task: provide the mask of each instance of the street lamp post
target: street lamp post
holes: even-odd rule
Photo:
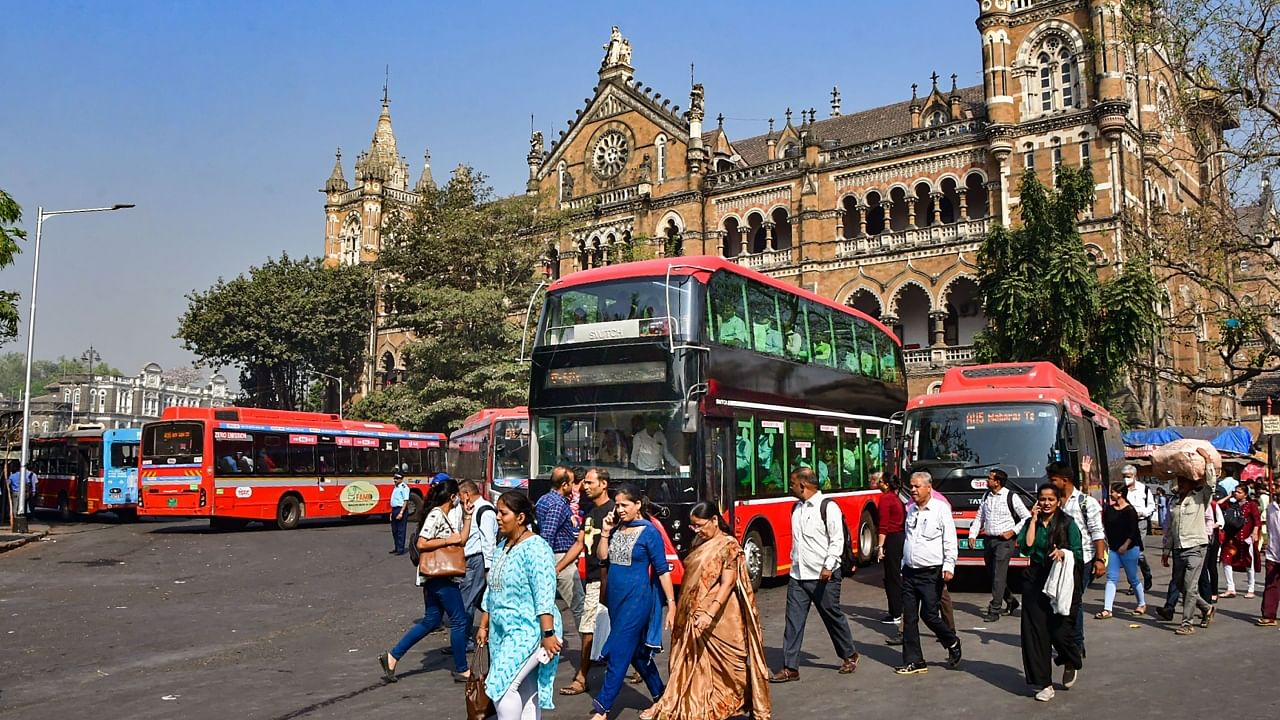
[[[17,533],[25,533],[29,530],[25,513],[27,482],[27,468],[30,456],[30,427],[31,381],[34,333],[37,302],[38,272],[43,223],[45,218],[60,215],[112,211],[133,208],[134,204],[117,204],[108,207],[50,211],[45,211],[43,207],[38,208],[33,255],[33,276],[28,319],[23,404],[23,415],[21,457],[20,461],[18,503],[11,513],[11,529]]]
[[[332,375],[314,370],[310,370],[313,374],[337,381],[339,395],[338,400],[338,413],[341,420],[343,417],[343,381],[341,377]]]
[[[94,398],[96,394],[94,389],[95,373],[94,373],[96,361],[101,360],[101,356],[96,351],[92,344],[80,359],[88,363],[88,393],[89,401],[88,410],[85,414],[86,419],[90,422],[92,422],[91,416],[94,411]]]

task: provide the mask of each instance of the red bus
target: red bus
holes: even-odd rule
[[[1047,480],[1046,466],[1055,462],[1068,462],[1078,473],[1082,456],[1094,457],[1094,480],[1119,481],[1125,460],[1119,424],[1102,406],[1092,401],[1086,387],[1050,362],[1025,362],[951,368],[945,373],[939,393],[912,398],[904,417],[899,460],[903,481],[913,472],[926,471],[932,476],[934,487],[950,500],[960,537],[959,565],[983,566],[982,540],[969,544],[967,531],[986,490],[986,473],[999,467],[1009,475],[1009,486],[1029,507],[1039,485]],[[1012,564],[1025,566],[1028,559],[1015,557]]]
[[[232,407],[214,408],[167,407],[160,421],[148,423],[142,428],[139,511],[145,517],[207,517],[216,529],[240,528],[254,519],[285,530],[295,528],[303,518],[364,516],[389,513],[394,471],[402,472],[411,489],[410,514],[416,514],[432,475],[444,469],[444,434],[405,432],[390,424],[342,420],[338,415]]]
[[[529,476],[529,416],[527,406],[510,408],[489,408],[478,411],[464,420],[460,429],[450,434],[447,455],[448,473],[456,480],[472,480],[478,484],[486,495],[497,495],[512,489],[527,489]]]
[[[531,495],[542,493],[555,465],[605,466],[615,482],[635,482],[668,511],[664,521],[681,556],[692,546],[687,513],[694,502],[710,499],[723,509],[735,535],[743,544],[753,584],[790,571],[790,516],[795,500],[788,492],[789,471],[805,466],[815,469],[823,488],[841,507],[863,562],[875,558],[877,515],[869,475],[884,468],[884,430],[905,405],[906,394],[900,342],[887,328],[868,316],[783,281],[762,275],[719,257],[695,256],[636,262],[585,270],[554,281],[547,289],[532,353],[530,410],[533,445]]]
[[[31,438],[29,469],[38,476],[37,491],[32,503],[35,509],[56,510],[61,520],[70,520],[76,513],[92,514],[105,511],[115,512],[122,520],[136,518],[137,475],[139,430],[135,428],[105,430],[101,424],[81,424],[68,431]]]

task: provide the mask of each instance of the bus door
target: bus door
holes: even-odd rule
[[[735,495],[733,430],[731,420],[707,418],[706,451],[705,473],[699,499],[712,502],[725,513],[730,528],[734,527],[735,515],[734,505]]]
[[[74,478],[75,488],[74,502],[71,509],[76,512],[87,512],[88,507],[88,481],[90,476],[94,471],[94,465],[89,447],[79,443],[74,443],[69,446],[70,453],[69,464]]]

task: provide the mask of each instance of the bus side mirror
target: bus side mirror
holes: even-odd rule
[[[886,447],[895,450],[900,446],[902,437],[901,426],[893,423],[886,423],[882,429],[882,435]]]
[[[690,400],[683,403],[682,422],[682,432],[687,433],[694,433],[698,432],[700,425],[700,415],[698,409],[698,402],[694,400]]]
[[[1064,443],[1068,452],[1077,452],[1079,449],[1080,431],[1078,421],[1068,416],[1064,424]]]

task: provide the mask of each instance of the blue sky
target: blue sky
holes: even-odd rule
[[[0,66],[6,69],[4,109],[0,114],[0,185],[23,204],[32,236],[37,205],[58,210],[132,201],[136,210],[53,218],[45,224],[36,341],[37,356],[80,355],[91,343],[108,362],[132,373],[151,360],[170,368],[194,360],[173,337],[187,294],[279,254],[316,255],[323,251],[323,184],[331,169],[335,146],[342,146],[349,182],[354,155],[372,138],[386,65],[390,66],[391,111],[399,145],[417,179],[424,147],[429,147],[437,179],[462,161],[486,173],[501,194],[524,190],[530,113],[550,142],[590,95],[611,25],[617,24],[632,44],[636,77],[686,107],[691,62],[705,88],[709,124],[723,112],[731,139],[764,132],[768,117],[782,118],[785,108],[816,108],[826,118],[831,86],[840,86],[845,113],[906,99],[913,81],[927,88],[929,73],[959,74],[961,86],[981,82],[976,3],[969,0],[900,0],[894,3],[834,2],[782,5],[774,3],[503,3],[482,1],[439,3],[59,2],[7,3],[0,33]],[[31,276],[30,240],[15,265],[0,272],[0,288],[22,292],[24,317]],[[25,334],[0,349],[22,351]]]

